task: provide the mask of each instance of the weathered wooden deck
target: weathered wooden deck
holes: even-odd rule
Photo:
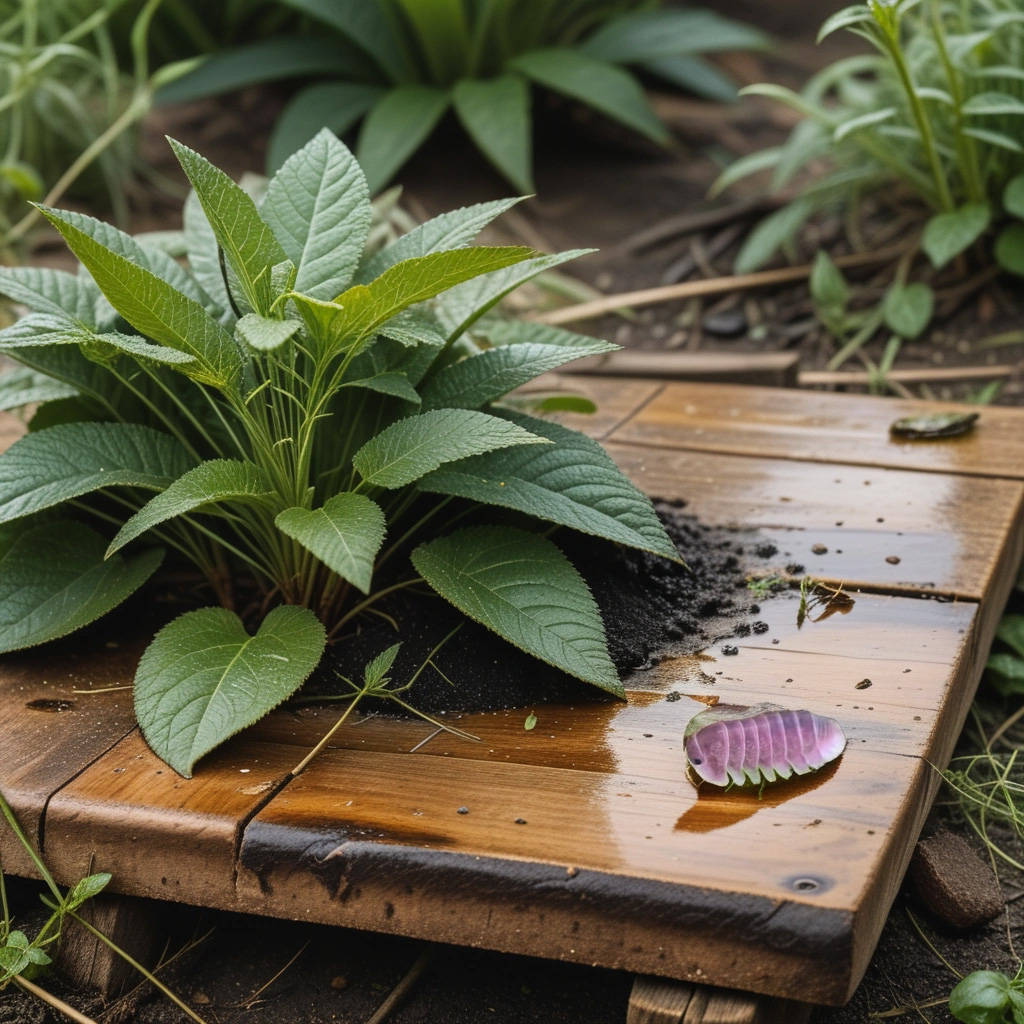
[[[628,704],[537,708],[538,726],[525,733],[523,710],[462,716],[457,723],[484,739],[478,745],[433,732],[425,723],[374,718],[347,726],[304,774],[284,786],[282,779],[337,714],[337,709],[277,713],[201,763],[193,780],[183,781],[151,755],[133,725],[130,692],[80,693],[131,681],[138,649],[25,653],[0,662],[0,786],[57,875],[69,881],[88,870],[111,870],[119,892],[589,963],[822,1003],[841,1003],[854,990],[871,954],[939,780],[966,713],[1021,554],[1024,487],[1024,411],[987,408],[972,435],[951,441],[900,443],[888,439],[889,421],[927,404],[772,389],[575,378],[570,385],[597,397],[601,411],[586,423],[637,483],[653,495],[687,499],[688,509],[709,523],[757,528],[821,579],[844,584],[857,600],[851,612],[797,628],[793,597],[763,603],[768,633],[741,639],[736,657],[670,659],[629,681]],[[684,775],[682,728],[699,704],[665,698],[670,691],[747,704],[765,700],[835,716],[851,738],[842,760],[820,774],[755,794],[697,792]],[[0,843],[4,869],[28,873],[29,865],[6,833]]]

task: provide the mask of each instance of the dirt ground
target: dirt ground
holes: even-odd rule
[[[422,973],[390,1020],[398,1024],[472,1024],[492,1020],[509,1024],[622,1024],[632,978],[627,974],[333,929],[155,905],[169,954],[186,949],[160,974],[212,1024],[308,1024],[367,1021],[400,980],[426,955]],[[692,227],[711,182],[731,156],[779,141],[792,122],[781,110],[760,102],[746,102],[727,112],[679,97],[662,97],[658,108],[678,132],[679,146],[666,154],[574,109],[538,109],[538,193],[505,220],[499,232],[547,250],[595,245],[601,251],[571,266],[570,272],[606,293],[729,273],[743,234],[767,206],[748,206],[708,227]],[[817,1011],[815,1024],[861,1024],[876,1020],[951,1022],[945,1001],[958,973],[984,968],[1014,971],[1024,931],[1024,876],[1001,869],[1006,914],[967,936],[943,932],[905,891],[897,899],[864,982],[846,1009]],[[835,348],[815,320],[807,289],[800,284],[766,292],[747,292],[644,308],[633,321],[612,316],[580,327],[630,346],[705,351],[796,351],[803,369],[821,369]],[[158,112],[146,127],[143,150],[160,172],[136,194],[137,230],[173,226],[177,203],[161,199],[168,181],[179,183],[161,135],[168,131],[237,175],[262,166],[262,139],[283,99],[276,93],[249,92],[234,105],[219,103]],[[1019,289],[1012,283],[968,276],[938,280],[940,315],[920,340],[905,348],[898,366],[978,366],[1020,362],[1024,347],[985,348],[984,340],[1020,325]],[[401,177],[409,210],[422,215],[505,194],[507,188],[461,142],[457,127],[448,124]],[[818,52],[808,42],[825,11],[792,2],[767,12],[763,4],[735,2],[728,6],[789,40],[770,55],[742,55],[729,64],[744,83],[769,78],[796,83],[844,42]],[[51,973],[46,986],[100,1021],[162,1024],[187,1018],[146,986],[110,1003],[70,987]],[[0,994],[0,1024],[41,1024],[59,1019],[40,1003],[12,989]],[[836,253],[849,247],[841,223],[816,223],[801,240],[802,259],[824,242]],[[865,232],[880,246],[902,212],[879,202],[865,214]],[[32,918],[36,887],[15,881],[10,895],[15,912]],[[877,298],[890,270],[883,265],[861,275],[867,294]],[[948,808],[939,807],[932,817],[956,829],[981,851],[976,838]],[[1016,369],[997,400],[1020,403],[1024,383]],[[976,380],[934,389],[939,397],[968,396],[978,389]],[[760,197],[750,186],[723,201],[732,207]],[[59,259],[56,247],[42,247],[42,260]],[[458,152],[459,174],[451,174],[452,152]]]

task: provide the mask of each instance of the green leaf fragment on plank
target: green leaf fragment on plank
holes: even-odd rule
[[[326,642],[325,630],[312,611],[295,606],[280,606],[270,612],[252,637],[236,614],[223,608],[204,608],[181,615],[158,633],[141,658],[134,682],[136,714],[145,737],[152,749],[178,773],[189,778],[197,761],[240,730],[257,721],[292,694],[302,684],[319,662]]]

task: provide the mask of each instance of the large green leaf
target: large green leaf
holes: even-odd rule
[[[658,58],[644,61],[641,66],[643,70],[679,88],[692,92],[704,98],[720,102],[733,102],[737,97],[737,87],[732,79],[711,62],[695,56],[677,56]]]
[[[353,465],[367,483],[386,488],[398,488],[410,483],[447,462],[509,446],[549,443],[512,422],[482,412],[458,409],[441,409],[408,417],[392,424],[361,447],[353,458]]]
[[[75,396],[79,393],[74,387],[29,368],[18,368],[0,373],[0,410],[13,410],[32,404],[37,404]]]
[[[196,69],[158,90],[156,100],[159,105],[190,102],[259,83],[299,77],[305,79],[318,75],[338,74],[343,68],[356,79],[374,74],[374,66],[362,56],[361,52],[335,36],[325,35],[304,35],[300,36],[277,36],[208,56]]]
[[[499,398],[539,376],[583,356],[612,352],[619,346],[593,339],[590,348],[581,348],[526,342],[494,348],[444,367],[432,376],[422,391],[424,408],[450,407],[475,409]]]
[[[550,48],[537,50],[520,55],[509,62],[509,67],[519,71],[539,84],[583,102],[661,144],[669,144],[671,135],[653,112],[640,85],[632,75],[623,69],[570,48]]]
[[[164,552],[153,548],[129,560],[119,556],[104,562],[105,539],[84,525],[68,520],[54,520],[40,524],[0,528],[0,651],[5,652],[29,647],[64,636],[90,623],[117,606],[146,581],[159,566]]]
[[[344,388],[359,388],[369,390],[399,398],[417,405],[421,405],[421,398],[405,374],[398,372],[387,371],[370,377],[348,380],[341,385]]]
[[[135,711],[145,738],[154,751],[178,773],[189,778],[197,761],[231,736],[255,722],[292,694],[316,667],[325,646],[325,629],[309,609],[284,605],[269,612],[254,637],[249,635],[238,616],[223,608],[207,608],[186,613],[159,631],[141,658],[134,681]]]
[[[211,299],[211,303],[206,307],[211,314],[223,322],[230,315],[233,320],[232,306],[225,277],[226,264],[222,269],[219,245],[195,191],[191,189],[183,206],[183,232],[190,271]],[[237,282],[237,277],[232,274],[232,278]]]
[[[374,60],[392,81],[402,81],[410,76],[410,61],[384,4],[362,0],[284,0],[288,5],[317,19],[336,30],[346,39],[350,40]],[[348,75],[356,76],[346,69]]]
[[[520,263],[530,257],[534,250],[519,246],[502,247],[477,247],[440,252],[404,261],[390,268],[368,285],[354,285],[331,302],[312,301],[297,294],[293,299],[314,338],[326,349],[340,348],[346,350],[367,340],[388,321],[412,305],[424,301],[473,278]]]
[[[969,203],[951,212],[934,215],[926,224],[921,239],[922,247],[936,268],[940,268],[976,241],[987,228],[991,219],[991,209],[986,203]]]
[[[313,139],[288,159],[269,183],[261,213],[297,270],[295,290],[328,301],[339,294],[350,282],[364,250],[373,217],[365,177],[349,150],[328,129],[322,129]]]
[[[491,162],[520,192],[531,193],[535,190],[532,178],[530,92],[527,82],[518,74],[506,74],[492,79],[464,79],[456,83],[452,92],[454,109],[465,130]]]
[[[258,351],[271,351],[281,346],[293,337],[302,326],[300,321],[293,319],[278,320],[263,317],[256,313],[249,313],[238,320],[235,326],[236,336],[247,345]]]
[[[192,466],[192,460],[177,440],[154,429],[135,424],[81,422],[60,425],[23,436],[0,456],[0,522],[7,522],[102,488],[126,486],[162,491]]]
[[[609,20],[581,45],[581,51],[594,58],[615,63],[627,63],[694,54],[762,47],[767,41],[764,35],[752,27],[723,17],[709,10],[671,8],[663,10],[634,11]]]
[[[480,502],[509,508],[589,534],[651,552],[678,562],[681,557],[665,532],[647,496],[632,485],[598,442],[564,426],[507,411],[503,416],[527,430],[554,443],[548,446],[495,451],[447,465],[422,478],[417,485],[423,491],[459,496]]]
[[[231,387],[241,371],[241,355],[231,335],[207,314],[203,307],[130,259],[109,249],[89,233],[90,228],[100,223],[79,215],[43,208],[44,213],[63,235],[69,246],[87,268],[113,306],[136,330],[160,343],[194,356],[197,364],[190,369],[191,376],[222,388]]]
[[[347,492],[333,496],[319,509],[289,508],[278,514],[274,522],[286,535],[297,541],[333,571],[366,594],[370,589],[375,557],[385,537],[386,523],[384,513],[376,503],[362,495]]]
[[[94,281],[86,275],[78,276],[57,269],[27,266],[23,267],[0,267],[0,293],[36,312],[62,318],[71,318],[86,326],[96,327],[96,304],[101,295]]]
[[[468,281],[450,290],[442,299],[437,310],[437,315],[450,337],[456,337],[470,326],[513,290],[544,271],[594,251],[590,249],[579,249],[520,261],[515,265]]]
[[[237,460],[219,459],[205,462],[191,469],[171,483],[125,522],[109,546],[108,555],[114,553],[148,530],[168,520],[203,508],[208,505],[242,501],[254,503],[266,499],[271,494],[271,487],[255,465]]]
[[[244,294],[253,311],[267,316],[273,297],[271,287],[271,269],[286,259],[286,255],[267,223],[262,219],[253,199],[227,175],[195,151],[172,139],[170,143],[201,204],[207,219],[223,252],[238,276]]]
[[[358,273],[358,281],[365,283],[379,277],[385,270],[403,261],[437,252],[459,248],[468,244],[491,222],[513,206],[522,201],[519,196],[475,205],[446,212],[425,222],[391,243],[368,260]]]
[[[294,152],[303,146],[324,127],[339,136],[343,134],[361,118],[381,97],[385,91],[382,87],[358,82],[324,82],[309,86],[292,97],[276,121],[268,144],[267,167],[270,173],[276,172]]]
[[[382,188],[428,136],[446,111],[450,98],[447,91],[420,85],[408,85],[394,88],[383,96],[373,107],[362,124],[356,150],[358,160],[366,176],[371,192],[375,193]]]
[[[418,546],[411,555],[414,567],[434,589],[463,612],[523,650],[564,671],[623,698],[624,690],[607,652],[604,629],[599,610],[584,580],[552,541],[516,528],[472,527]]]

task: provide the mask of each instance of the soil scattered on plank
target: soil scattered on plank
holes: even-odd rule
[[[660,502],[655,506],[685,564],[568,531],[560,531],[554,539],[588,582],[605,621],[610,655],[620,675],[655,664],[661,653],[692,654],[730,633],[749,634],[757,614],[744,580],[757,546],[752,534],[709,527],[683,511],[681,503]],[[524,653],[480,625],[466,620],[462,614],[431,592],[410,590],[393,595],[379,607],[401,626],[398,634],[386,619],[364,616],[354,633],[342,637],[325,658],[325,668],[307,685],[306,693],[338,692],[337,672],[359,682],[366,662],[400,639],[402,644],[391,675],[397,685],[413,677],[433,649],[461,621],[465,622],[420,675],[405,698],[423,711],[489,710],[552,701],[603,699],[600,691]]]

